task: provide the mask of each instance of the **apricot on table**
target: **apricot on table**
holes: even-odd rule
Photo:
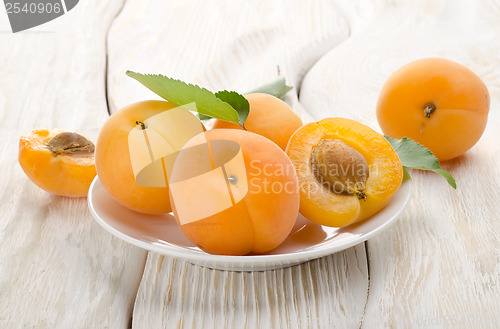
[[[87,195],[90,185],[96,174],[96,170],[94,162],[94,144],[86,138],[74,132],[69,132],[59,129],[51,129],[45,128],[35,130],[21,137],[19,144],[19,153],[18,160],[23,170],[32,181],[41,188],[51,193],[58,195],[72,197],[83,197]]]
[[[307,124],[295,132],[291,138],[286,151],[293,164],[298,176],[300,192],[300,213],[307,218],[322,225],[340,227],[355,223],[368,218],[383,208],[400,186],[403,176],[403,170],[402,165],[395,151],[384,137],[370,128],[354,120],[339,118],[329,118],[316,122]]]
[[[100,132],[97,142],[95,159],[98,176],[102,185],[112,197],[122,205],[135,211],[147,214],[162,214],[171,212],[168,183],[163,174],[158,185],[143,184],[135,178],[142,178],[134,174],[133,160],[146,161],[141,157],[151,155],[150,143],[152,138],[162,139],[161,132],[154,131],[147,126],[145,122],[166,112],[178,107],[166,101],[151,101],[135,102],[112,114],[105,123]],[[129,136],[132,132],[136,133],[135,137],[142,137],[144,142],[144,149],[129,150]],[[203,124],[193,115],[201,131],[204,129]],[[169,122],[180,130],[184,129],[183,125]],[[166,124],[157,124],[161,129]],[[163,143],[170,145],[168,140]],[[170,132],[164,130],[164,135]]]
[[[263,253],[273,249],[282,243],[289,234],[297,218],[299,205],[298,180],[290,159],[276,144],[264,137],[247,131],[231,129],[215,129],[200,134],[192,138],[180,152],[175,162],[170,183],[171,202],[175,217],[182,231],[189,240],[208,253],[228,255],[245,255],[251,253]]]
[[[248,100],[250,107],[250,111],[244,125],[247,130],[263,136],[274,142],[284,150],[285,149],[289,139],[296,130],[302,126],[302,121],[284,101],[274,96],[263,93],[254,93],[243,96]],[[241,125],[221,120],[216,120],[213,127],[215,129],[223,128],[242,129]]]
[[[490,98],[487,88],[481,79],[473,72],[464,66],[449,60],[438,58],[425,58],[410,63],[402,67],[392,74],[384,85],[378,99],[377,108],[377,118],[383,132],[390,137],[397,138],[408,137],[420,143],[431,150],[434,155],[441,161],[452,159],[462,154],[472,147],[480,138],[486,126],[490,103]]]

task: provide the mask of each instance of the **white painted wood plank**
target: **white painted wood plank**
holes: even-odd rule
[[[350,39],[324,56],[308,73],[302,85],[301,104],[317,119],[327,116],[340,116],[353,118],[379,130],[375,115],[375,104],[383,83],[394,70],[406,63],[421,57],[439,56],[457,61],[469,67],[483,78],[490,91],[492,101],[487,129],[478,144],[463,156],[443,164],[457,179],[458,189],[453,191],[439,175],[413,171],[414,196],[407,211],[390,230],[368,241],[368,256],[370,267],[370,291],[363,328],[498,328],[500,321],[500,224],[499,220],[500,208],[496,192],[500,187],[500,156],[498,142],[500,138],[500,3],[491,1],[435,1],[431,2],[411,1],[386,2],[375,5],[371,15],[353,34]]]
[[[18,142],[21,135],[39,127],[58,127],[82,132],[95,140],[100,127],[108,116],[105,91],[106,35],[108,28],[121,6],[121,1],[108,2],[88,0],[81,2],[69,13],[51,22],[29,31],[11,34],[5,12],[0,12],[0,173],[0,282],[0,328],[128,328],[133,304],[147,253],[111,236],[93,220],[88,210],[86,198],[74,199],[52,196],[41,190],[28,180],[17,162]]]
[[[140,85],[133,79],[125,77],[125,71],[130,70],[146,73],[161,73],[214,90],[229,89],[244,92],[276,78],[278,69],[290,85],[299,87],[304,74],[326,51],[343,41],[349,35],[349,27],[334,5],[327,1],[306,2],[302,1],[218,1],[206,4],[198,1],[168,2],[127,0],[127,4],[111,28],[109,42],[110,62],[109,85],[110,103],[112,112],[132,102],[159,97]],[[295,110],[307,120],[311,118],[297,105]]]
[[[302,265],[277,270],[254,272],[239,272],[221,271],[202,268],[184,261],[165,257],[154,253],[149,253],[146,269],[139,290],[134,310],[133,328],[326,328],[337,326],[344,328],[358,328],[366,300],[367,283],[366,272],[366,259],[363,247],[356,247],[333,255],[308,262]]]
[[[278,68],[292,85],[299,87],[303,76],[321,55],[347,38],[350,29],[335,5],[328,1],[264,1],[168,2],[129,0],[112,27],[109,39],[109,99],[113,111],[131,102],[157,97],[124,74],[127,69],[145,73],[160,73],[198,84],[213,90],[231,89],[243,92],[276,78]],[[185,262],[150,253],[135,305],[133,324],[134,328],[157,328],[186,327],[208,328],[245,327],[250,328],[311,327],[330,328],[334,325],[340,325],[344,328],[357,328],[365,306],[367,290],[367,273],[365,249],[362,245],[338,254],[295,267],[276,271],[245,273],[219,271],[198,267]],[[296,94],[288,97],[294,109],[307,121],[311,119],[298,103]]]

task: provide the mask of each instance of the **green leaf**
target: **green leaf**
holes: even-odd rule
[[[230,122],[239,123],[238,112],[229,104],[217,97],[210,91],[204,88],[160,75],[136,73],[128,70],[125,74],[135,79],[148,88],[166,100],[178,106],[184,105],[195,102],[198,113],[204,115]]]
[[[248,100],[245,97],[238,93],[233,91],[229,91],[223,90],[225,91],[220,91],[214,94],[216,97],[229,104],[235,109],[238,114],[239,122],[238,122],[242,127],[248,116],[250,108]]]
[[[205,115],[201,114],[198,113],[197,115],[200,120],[209,120],[213,118],[210,116]]]
[[[286,85],[286,81],[284,77],[279,77],[279,78],[267,84],[261,86],[247,93],[264,93],[272,95],[279,98],[283,97],[286,93],[292,89],[293,89],[293,87]]]
[[[452,176],[451,174],[446,171],[442,169],[434,169],[433,171],[437,173],[442,175],[448,182],[452,187],[456,189],[456,184],[455,180]]]
[[[405,137],[401,139],[394,139],[387,136],[383,136],[387,139],[398,155],[401,162],[405,169],[407,168],[412,169],[428,170],[436,172],[444,177],[452,187],[456,189],[456,183],[453,177],[446,171],[441,168],[439,161],[432,153],[431,151],[420,144],[409,138]]]

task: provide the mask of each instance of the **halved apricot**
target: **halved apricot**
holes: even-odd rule
[[[35,130],[21,137],[19,144],[19,155],[18,160],[23,170],[32,181],[41,188],[51,193],[58,195],[72,197],[82,197],[86,196],[91,183],[96,174],[96,170],[94,160],[94,144],[89,140],[79,134],[58,129],[43,128]]]
[[[383,136],[370,128],[356,121],[340,118],[328,118],[318,122],[307,124],[295,132],[290,140],[286,151],[294,166],[299,180],[300,198],[300,212],[308,219],[323,225],[340,227],[361,221],[371,216],[383,208],[401,184],[403,176],[403,171],[401,163],[395,151]]]

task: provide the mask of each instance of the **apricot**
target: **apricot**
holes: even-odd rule
[[[403,176],[403,170],[402,165],[395,151],[383,136],[363,124],[349,119],[337,118],[329,118],[316,122],[307,124],[295,132],[290,140],[286,151],[293,164],[298,176],[300,193],[300,213],[307,218],[322,225],[340,227],[355,223],[368,218],[383,208],[401,184]]]
[[[248,94],[243,96],[248,100],[250,107],[250,111],[247,119],[244,125],[246,130],[252,132],[256,133],[269,139],[274,142],[284,150],[290,138],[295,131],[303,125],[302,121],[285,102],[274,96],[262,93]],[[216,120],[212,129],[226,128],[237,129],[242,129],[242,126],[229,122],[220,120]]]
[[[86,138],[74,132],[69,132],[59,129],[51,129],[45,128],[35,130],[21,137],[19,143],[19,153],[18,160],[23,170],[32,181],[41,188],[51,193],[58,195],[72,197],[82,197],[86,196],[91,183],[96,174],[96,170],[94,162],[94,144]]]
[[[186,237],[201,249],[212,254],[235,255],[245,255],[251,253],[263,253],[273,249],[282,243],[289,234],[297,218],[299,205],[298,181],[297,176],[290,160],[278,146],[265,137],[246,131],[231,129],[216,129],[197,135],[186,144],[179,154],[173,167],[170,185],[170,195],[174,215],[182,231]]]
[[[387,135],[394,138],[408,137],[420,143],[427,148],[441,161],[452,159],[462,154],[471,148],[480,138],[486,126],[490,103],[490,98],[487,88],[481,79],[473,72],[464,66],[449,60],[438,58],[425,58],[410,63],[402,67],[392,74],[384,85],[378,99],[377,108],[377,118],[383,132]]]
[[[98,176],[102,185],[115,200],[124,206],[135,211],[147,214],[162,214],[171,212],[169,196],[169,190],[167,178],[163,173],[165,162],[163,158],[153,163],[153,169],[159,169],[161,173],[160,177],[149,174],[144,176],[142,171],[136,175],[138,163],[150,161],[149,155],[157,152],[151,149],[153,143],[160,144],[166,148],[174,147],[176,143],[180,143],[180,148],[184,143],[179,132],[187,128],[181,124],[167,120],[151,122],[151,126],[155,125],[155,128],[149,127],[149,120],[164,114],[166,111],[171,112],[177,106],[164,101],[144,101],[129,105],[112,114],[105,123],[101,130],[97,141],[95,158]],[[143,148],[137,147],[132,151],[130,145],[140,145],[136,140],[134,144],[132,138],[142,138]],[[190,114],[196,121],[200,131],[204,130],[202,123],[194,115]],[[178,140],[167,140],[169,132],[175,134]]]

